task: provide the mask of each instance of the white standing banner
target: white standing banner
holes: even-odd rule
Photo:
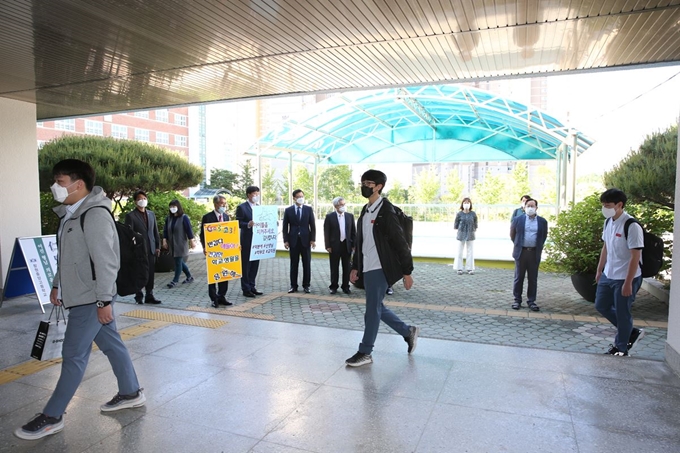
[[[252,228],[253,231],[252,244],[250,252],[250,261],[274,258],[276,253],[276,249],[278,229],[278,211],[276,206],[253,206],[253,220],[254,224]]]

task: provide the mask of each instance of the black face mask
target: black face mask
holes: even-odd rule
[[[373,188],[362,185],[361,188],[361,192],[362,196],[366,198],[370,198],[373,193]]]

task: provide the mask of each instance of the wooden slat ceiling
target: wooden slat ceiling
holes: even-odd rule
[[[680,60],[680,0],[661,1],[603,0],[199,0],[10,0],[0,2],[0,96],[37,103],[38,119],[44,119],[281,94],[451,82],[641,65],[677,64]]]

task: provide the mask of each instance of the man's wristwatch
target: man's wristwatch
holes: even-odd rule
[[[95,302],[98,308],[103,308],[107,306],[112,302],[110,301],[103,301],[99,300]]]

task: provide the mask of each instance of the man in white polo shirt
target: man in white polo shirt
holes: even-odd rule
[[[630,222],[626,233],[625,229],[626,220],[633,218],[624,209],[627,199],[625,193],[618,189],[613,188],[601,193],[602,213],[606,219],[602,236],[603,244],[596,275],[597,287],[595,308],[617,328],[615,339],[606,354],[617,356],[629,356],[629,351],[644,335],[644,330],[634,328],[631,310],[636,294],[642,284],[641,267],[641,252],[644,247],[643,231],[638,222]]]

